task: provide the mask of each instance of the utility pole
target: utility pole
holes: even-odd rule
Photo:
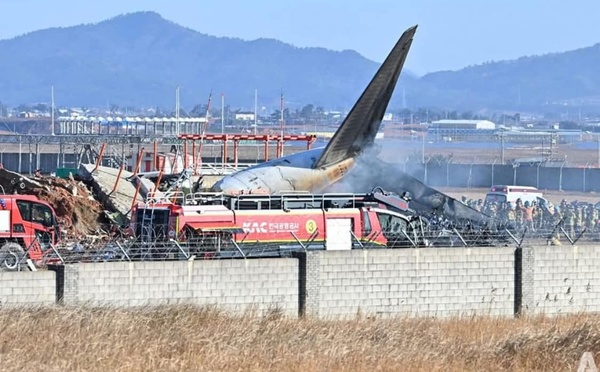
[[[55,112],[54,93],[54,88],[55,87],[51,86],[51,135],[54,136],[55,134]]]
[[[224,108],[225,110],[224,101],[225,97],[223,92],[221,95],[221,134],[224,134]]]
[[[425,164],[425,140],[426,132],[423,132],[422,137],[422,164]]]
[[[281,151],[280,156],[283,156],[283,149],[284,143],[283,139],[284,133],[284,101],[283,92],[281,92],[280,112],[281,112],[280,125],[280,137],[279,142]]]
[[[258,90],[256,89],[255,90],[254,110],[254,135],[256,135],[257,131],[257,94]]]
[[[505,156],[504,139],[504,132],[501,131],[500,133],[501,151],[501,163],[504,164],[505,162]]]
[[[283,141],[284,123],[284,100],[283,93],[281,93],[280,106],[280,127],[281,137],[281,141]]]
[[[176,134],[178,135],[180,134],[180,130],[179,111],[179,86],[177,86],[176,89],[176,100],[175,104],[176,118]]]
[[[599,167],[600,169],[600,134],[597,134],[596,136],[597,142],[598,154],[598,158],[597,167]]]

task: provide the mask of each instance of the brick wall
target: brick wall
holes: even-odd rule
[[[43,271],[31,272],[27,271],[25,272],[0,272],[0,306],[42,305],[47,305],[54,304],[56,299],[55,282],[55,273],[51,271]]]
[[[515,306],[515,273],[515,248],[472,248],[441,249],[359,250],[340,252],[309,252],[306,256],[306,300],[304,311],[308,314],[323,316],[352,316],[358,313],[388,315],[401,314],[423,316],[444,316],[477,314],[488,315],[513,315]]]
[[[68,304],[80,304],[130,306],[183,303],[205,305],[215,304],[228,310],[240,311],[252,308],[263,310],[278,308],[291,315],[298,315],[298,259],[277,259],[227,260],[150,262],[83,263],[66,266],[64,274],[64,290],[63,303]]]

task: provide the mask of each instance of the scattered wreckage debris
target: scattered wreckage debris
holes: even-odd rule
[[[129,213],[134,200],[140,202],[144,200],[148,193],[154,189],[154,183],[145,177],[141,177],[121,168],[120,169],[103,166],[96,166],[93,164],[82,164],[79,170],[79,175],[90,185],[94,195],[104,206],[104,208],[113,212],[118,212],[125,216]]]

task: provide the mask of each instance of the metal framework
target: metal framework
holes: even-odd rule
[[[203,126],[207,122],[206,118],[170,118],[166,117],[162,118],[118,117],[82,117],[59,117],[59,128],[58,133],[65,135],[93,134],[100,135],[120,135],[167,136],[175,136],[181,133],[200,133]]]
[[[221,142],[222,163],[227,163],[228,157],[228,148],[230,141],[233,143],[233,164],[237,167],[239,156],[239,145],[241,141],[250,141],[263,142],[264,152],[264,161],[269,161],[269,143],[273,141],[277,143],[276,157],[281,157],[283,154],[283,147],[286,141],[306,141],[306,150],[310,150],[311,146],[316,140],[316,135],[284,135],[254,134],[183,134],[176,137],[183,142],[184,154],[184,158],[187,163],[188,147],[188,142],[192,141],[192,153],[195,158],[199,155],[196,149],[196,141],[202,143],[205,141],[217,141]],[[189,166],[186,162],[185,167]]]

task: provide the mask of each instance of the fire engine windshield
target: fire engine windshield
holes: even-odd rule
[[[396,235],[401,234],[401,231],[406,231],[407,227],[407,221],[397,216],[389,214],[378,212],[377,214],[382,231],[386,237],[389,233],[389,235]]]
[[[380,223],[381,231],[386,239],[388,240],[386,244],[390,247],[409,247],[419,243],[420,239],[419,236],[422,236],[422,232],[424,221],[419,218],[416,219],[411,222],[407,219],[397,215],[384,212],[377,212],[377,217]]]
[[[32,222],[42,224],[43,226],[50,227],[54,226],[54,220],[53,216],[52,211],[48,206],[42,204],[34,203],[32,205]]]

